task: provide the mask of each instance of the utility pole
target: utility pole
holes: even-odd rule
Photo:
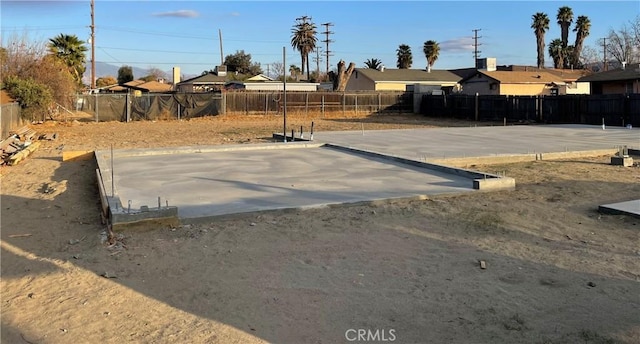
[[[329,61],[329,57],[332,56],[329,48],[329,44],[335,41],[331,40],[330,41],[329,35],[335,33],[331,31],[330,32],[329,27],[334,25],[334,24],[327,22],[327,23],[320,24],[324,26],[325,26],[325,31],[321,33],[326,35],[326,39],[321,42],[327,43],[326,44],[325,56],[326,58],[326,74],[328,77],[329,68],[330,64]]]
[[[603,49],[604,67],[604,71],[606,71],[608,70],[607,66],[607,62],[606,45],[606,38],[607,37],[603,38]]]
[[[91,27],[90,25],[91,31],[91,80],[90,85],[91,89],[96,89],[96,81],[95,58],[95,34],[94,11],[94,0],[91,0],[90,7],[91,5]]]
[[[317,78],[319,81],[320,77],[320,63],[322,59],[320,56],[320,51],[321,49],[317,47],[316,50],[316,57],[314,57],[314,62],[316,62],[316,68]]]
[[[478,67],[478,62],[479,54],[482,52],[478,50],[478,48],[481,44],[478,43],[478,39],[481,38],[482,38],[482,36],[478,36],[478,32],[482,30],[480,29],[475,29],[471,30],[474,32],[474,45],[473,43],[474,49],[474,63],[476,70]]]

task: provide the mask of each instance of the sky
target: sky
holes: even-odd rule
[[[413,57],[412,68],[427,68],[422,44],[429,39],[438,42],[441,50],[433,69],[473,68],[473,30],[478,28],[479,57],[495,57],[498,65],[536,65],[536,40],[531,24],[533,13],[544,12],[550,17],[550,28],[545,37],[547,43],[560,36],[560,28],[555,19],[559,6],[570,6],[576,18],[582,15],[590,17],[591,31],[584,44],[602,53],[601,41],[611,29],[617,30],[640,15],[640,1],[329,1],[212,1],[139,1],[95,0],[95,60],[119,66],[125,65],[143,68],[157,68],[167,71],[179,66],[183,75],[198,75],[221,63],[220,32],[222,37],[222,55],[227,56],[243,49],[266,72],[273,63],[282,63],[285,49],[286,65],[301,64],[299,53],[290,46],[291,31],[297,17],[308,16],[318,27],[318,41],[326,40],[324,23],[330,23],[330,69],[334,69],[338,61],[353,62],[361,68],[366,60],[374,58],[382,61],[386,68],[396,68],[396,51],[401,44],[410,45]],[[91,0],[52,1],[0,1],[0,14],[3,47],[13,37],[26,35],[30,41],[43,42],[62,33],[75,35],[90,47]],[[326,70],[325,43],[320,42],[320,71]],[[312,71],[316,69],[315,54],[310,55]],[[569,32],[570,45],[575,39],[575,32]],[[547,55],[544,62],[550,66],[553,60]],[[92,59],[88,49],[87,62]]]

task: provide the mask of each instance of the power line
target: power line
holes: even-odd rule
[[[329,57],[332,56],[329,46],[330,43],[335,42],[329,38],[329,35],[335,33],[331,31],[330,32],[329,27],[334,25],[333,23],[327,22],[327,23],[320,24],[324,26],[325,26],[325,31],[321,33],[326,35],[326,39],[321,42],[327,43],[326,44],[325,54],[326,62],[326,74],[328,75],[330,63]]]

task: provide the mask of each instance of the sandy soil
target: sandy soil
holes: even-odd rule
[[[425,343],[640,343],[640,218],[599,214],[596,206],[640,197],[640,169],[609,166],[607,156],[568,161],[545,161],[473,168],[491,172],[503,172],[517,179],[517,191],[442,197],[429,200],[227,216],[207,224],[122,233],[116,245],[107,245],[100,219],[94,161],[61,162],[62,150],[120,148],[264,142],[283,125],[280,117],[223,117],[185,121],[118,123],[47,123],[33,126],[40,133],[59,133],[58,141],[43,141],[43,146],[20,165],[2,168],[1,230],[1,343],[327,343],[370,342]],[[420,116],[394,116],[350,118],[291,117],[290,126],[307,126],[314,120],[316,130],[376,129],[471,125],[476,123],[427,120]]]

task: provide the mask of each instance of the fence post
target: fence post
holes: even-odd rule
[[[357,102],[358,97],[356,93],[355,98],[355,113],[357,117],[358,111],[358,100]]]
[[[267,96],[271,94],[269,93],[270,94],[265,93],[265,109],[264,114],[267,115],[268,111],[268,99],[271,97]]]
[[[342,103],[343,107],[343,116],[347,115],[346,114],[346,95],[343,91],[343,99]]]
[[[95,122],[97,122],[99,121],[98,108],[98,95],[99,94],[95,93],[95,107],[94,111],[95,115]]]
[[[324,93],[321,97],[321,113],[324,118],[324,116],[325,110]]]
[[[309,93],[307,92],[305,92],[305,115],[308,115],[308,101]]]
[[[248,114],[248,93],[245,92],[244,95],[245,93],[245,99],[244,104],[245,114]],[[285,134],[286,136],[286,133]]]
[[[378,102],[377,113],[380,114],[381,106],[381,93],[379,93],[377,94],[378,98]]]
[[[227,93],[221,93],[221,107],[222,109],[221,114],[225,114],[226,112],[226,99]]]
[[[479,113],[479,93],[476,92],[475,97],[475,109],[474,111],[475,115],[475,121],[478,121]]]

